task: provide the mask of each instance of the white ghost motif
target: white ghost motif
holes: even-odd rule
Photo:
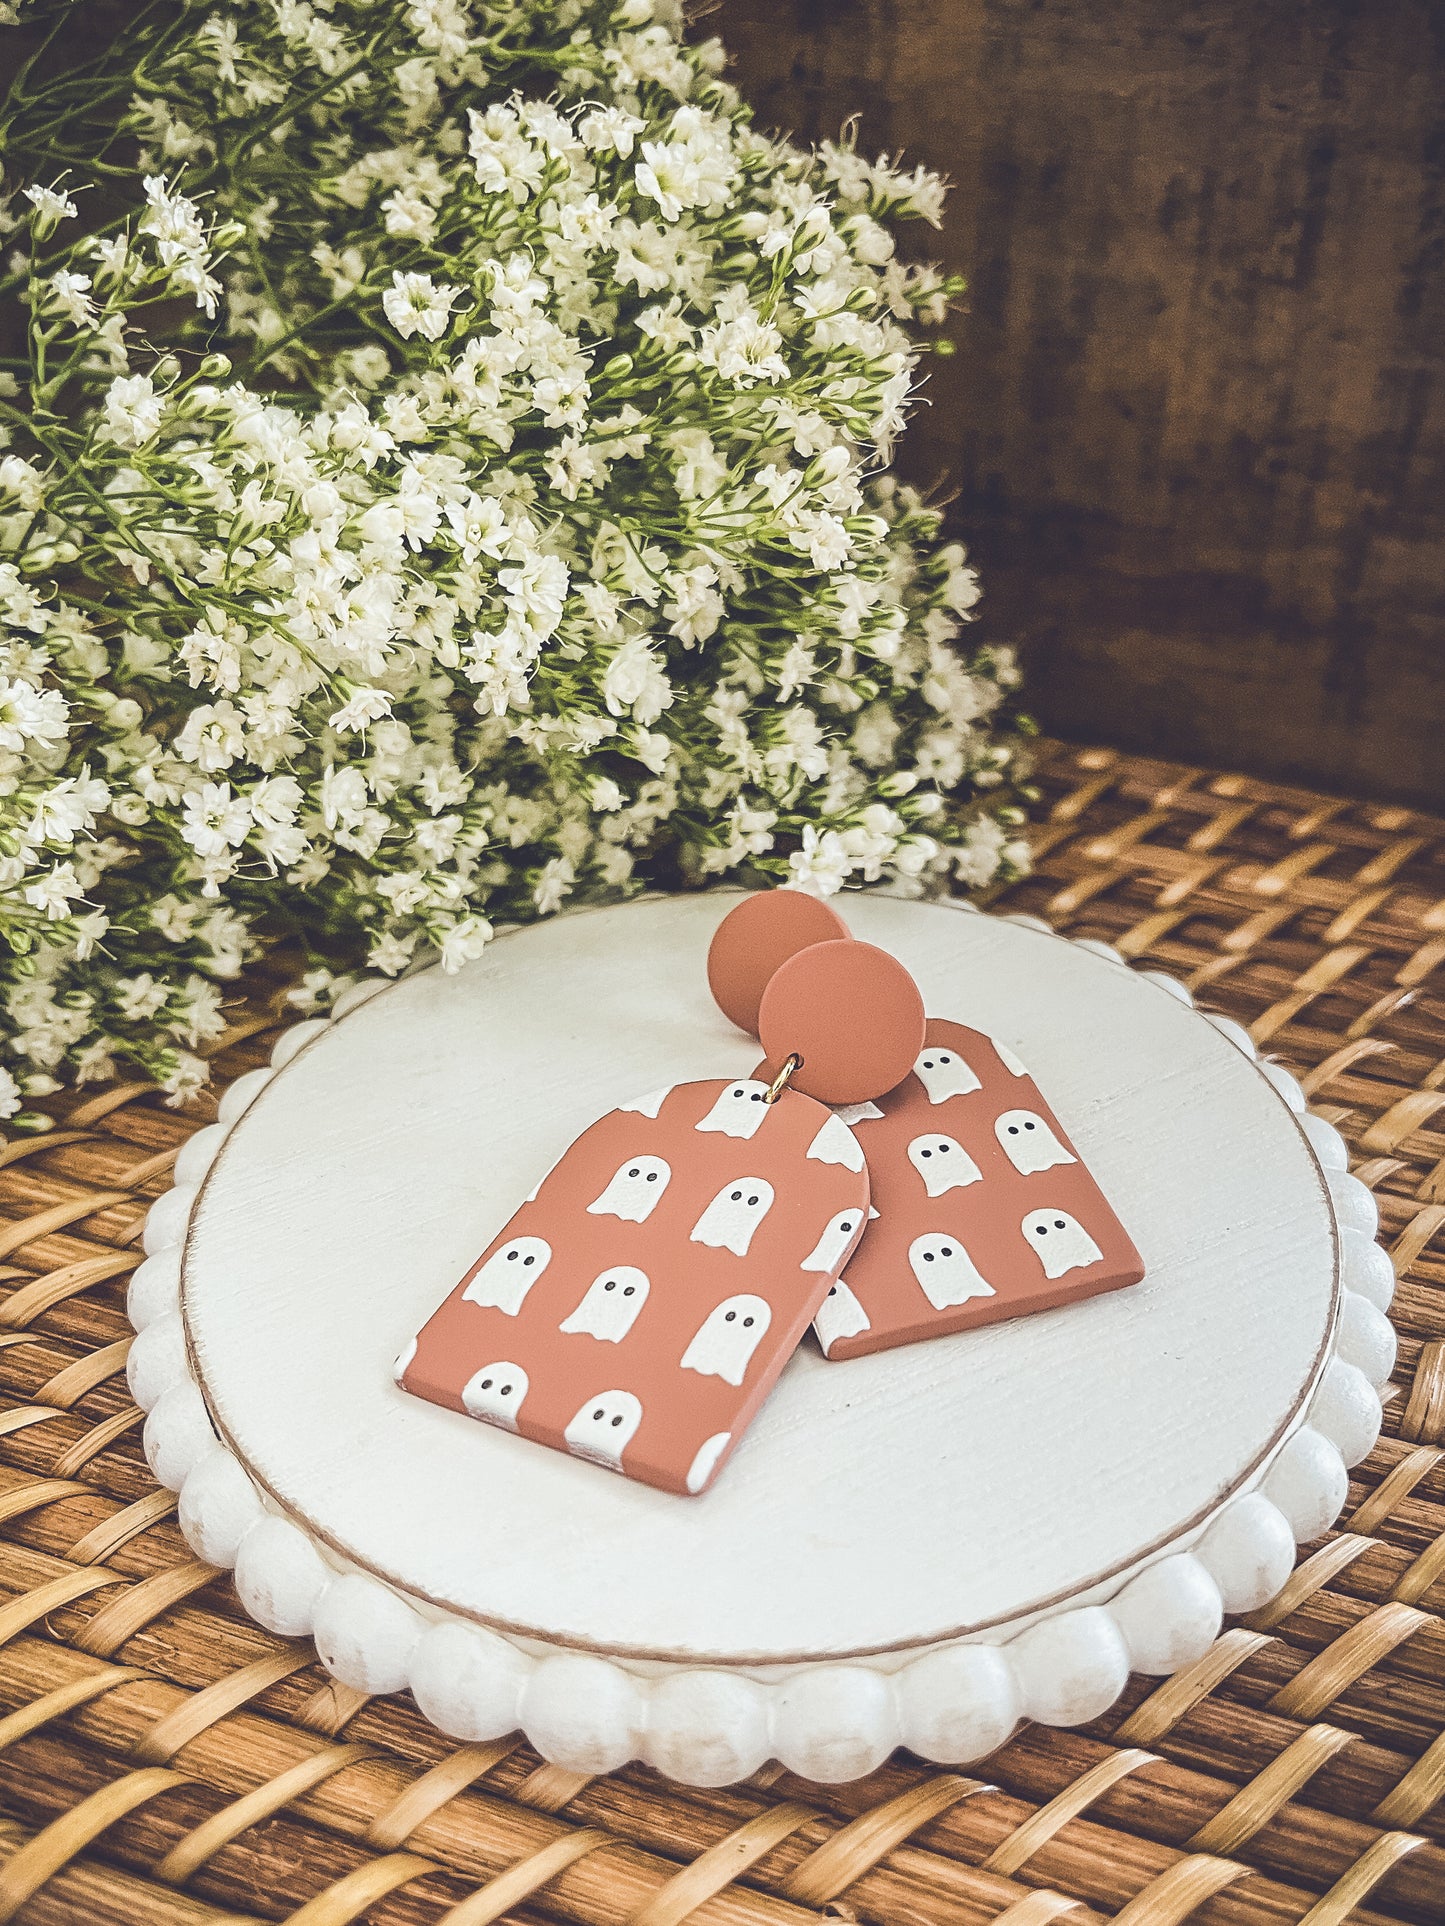
[[[619,1111],[636,1114],[655,1120],[672,1087],[668,1086],[648,1093],[618,1106]]]
[[[1082,1226],[1068,1213],[1056,1209],[1044,1208],[1031,1212],[1023,1221],[1021,1230],[1041,1262],[1046,1278],[1055,1279],[1074,1269],[1086,1268],[1102,1260],[1102,1252]]]
[[[727,1086],[717,1098],[708,1114],[694,1126],[699,1132],[719,1132],[733,1138],[748,1139],[754,1136],[766,1118],[770,1107],[766,1102],[768,1086],[755,1080],[743,1080]]]
[[[839,1267],[864,1219],[863,1211],[855,1205],[836,1214],[826,1224],[814,1249],[799,1267],[805,1271],[830,1273]]]
[[[563,1432],[570,1453],[620,1472],[623,1453],[637,1431],[643,1416],[642,1404],[632,1392],[614,1389],[600,1392],[583,1404]]]
[[[928,1197],[935,1198],[954,1188],[964,1187],[981,1180],[982,1174],[975,1162],[956,1140],[944,1135],[922,1135],[911,1141],[907,1151],[908,1158],[923,1180]]]
[[[732,1432],[722,1432],[709,1437],[698,1450],[687,1475],[686,1487],[689,1494],[696,1494],[709,1482],[719,1458],[731,1440]]]
[[[835,1106],[833,1113],[836,1118],[851,1129],[860,1122],[882,1118],[885,1113],[871,1099],[859,1103]]]
[[[461,1394],[463,1405],[470,1415],[512,1431],[517,1430],[517,1415],[530,1386],[527,1374],[521,1367],[507,1361],[500,1361],[480,1368],[466,1383]]]
[[[1029,1074],[1025,1065],[1009,1047],[997,1038],[990,1038],[993,1048],[1006,1069],[1015,1077],[1024,1077]]]
[[[935,1046],[926,1046],[913,1065],[914,1073],[923,1084],[931,1104],[937,1104],[952,1096],[976,1091],[982,1087],[980,1080],[969,1065],[955,1050]]]
[[[418,1341],[414,1336],[394,1361],[392,1371],[394,1381],[400,1384],[406,1371],[414,1359],[418,1348]]]
[[[1036,1113],[1021,1108],[1000,1114],[994,1125],[996,1138],[1016,1170],[1023,1174],[1037,1173],[1057,1165],[1073,1164],[1077,1160],[1060,1142],[1049,1124]]]
[[[641,1269],[624,1265],[605,1270],[596,1277],[576,1307],[559,1326],[561,1333],[586,1334],[603,1341],[617,1343],[628,1334],[648,1296],[651,1282]]]
[[[690,1240],[715,1248],[727,1248],[739,1256],[746,1256],[754,1233],[774,1202],[774,1189],[766,1180],[755,1177],[742,1177],[725,1186],[708,1205],[690,1233]]]
[[[628,1160],[618,1168],[600,1196],[586,1207],[589,1214],[611,1215],[624,1220],[639,1222],[645,1221],[657,1205],[671,1178],[671,1167],[661,1158],[654,1156],[638,1156]]]
[[[495,1307],[508,1316],[515,1316],[520,1310],[528,1292],[545,1270],[552,1256],[551,1246],[537,1236],[523,1236],[511,1240],[492,1255],[464,1288],[463,1299],[484,1307]]]
[[[923,1292],[935,1309],[941,1310],[961,1304],[974,1297],[995,1295],[994,1289],[979,1273],[965,1249],[956,1237],[943,1233],[927,1233],[913,1240],[908,1253],[910,1266]]]
[[[870,1329],[870,1322],[860,1302],[845,1281],[840,1278],[830,1289],[814,1320],[814,1328],[825,1356],[829,1355],[833,1344],[840,1339],[859,1335]]]
[[[854,1172],[863,1170],[864,1158],[862,1148],[852,1131],[835,1113],[827,1117],[808,1148],[807,1158],[830,1164],[839,1164]]]
[[[741,1294],[725,1300],[712,1311],[691,1340],[681,1359],[681,1368],[720,1377],[736,1386],[741,1386],[754,1353],[771,1322],[771,1307],[765,1299],[751,1294]]]

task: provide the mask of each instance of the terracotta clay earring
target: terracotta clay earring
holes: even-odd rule
[[[829,1102],[864,1102],[905,1077],[923,1041],[923,1006],[905,969],[885,953],[835,938],[790,963],[788,983],[773,969],[760,1017],[777,1059],[766,1076],[682,1083],[624,1103],[584,1130],[498,1232],[394,1367],[403,1390],[670,1492],[699,1494],[715,1479],[846,1264],[868,1219],[869,1187],[863,1150]],[[805,936],[826,925],[790,903],[783,912]]]
[[[819,1309],[814,1328],[826,1357],[844,1359],[1054,1307],[1139,1282],[1145,1270],[1133,1243],[1023,1063],[1007,1045],[956,1021],[928,1018],[919,1050],[903,1079],[869,1101],[850,1103],[835,1113],[857,1132],[868,1159],[872,1211],[866,1232]],[[770,1013],[799,1020],[799,987],[851,950],[872,947],[834,937],[823,952],[792,947],[759,999],[758,1032],[771,1059]],[[768,918],[773,917],[772,948],[783,948],[803,924],[782,891],[747,900],[751,940],[757,954],[766,953]]]

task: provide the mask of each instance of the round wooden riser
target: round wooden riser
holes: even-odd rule
[[[181,1492],[181,1523],[201,1557],[231,1565],[247,1608],[275,1631],[312,1634],[333,1672],[368,1692],[411,1687],[426,1714],[458,1738],[485,1739],[522,1726],[544,1755],[591,1772],[640,1756],[680,1778],[720,1784],[774,1756],[817,1779],[858,1775],[901,1742],[930,1759],[964,1762],[997,1746],[1021,1715],[1065,1725],[1101,1714],[1133,1668],[1163,1674],[1199,1656],[1227,1611],[1253,1610],[1283,1586],[1299,1541],[1327,1528],[1378,1428],[1390,1274],[1367,1191],[1345,1174],[1344,1145],[1233,1024],[1200,1015],[1182,989],[1032,925],[872,894],[848,899],[853,932],[903,958],[930,1010],[991,1032],[1023,1056],[1148,1265],[1144,1284],[1054,1312],[843,1363],[802,1347],[713,1490],[695,1501],[642,1487],[398,1392],[389,1363],[570,1140],[607,1108],[665,1083],[746,1072],[758,1052],[711,1004],[702,967],[713,928],[738,896],[719,892],[579,913],[502,935],[475,966],[351,991],[331,1021],[297,1025],[181,1155],[175,1189],[154,1207],[132,1295],[132,1379],[156,1476]]]

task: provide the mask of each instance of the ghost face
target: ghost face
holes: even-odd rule
[[[1057,1165],[1073,1164],[1077,1160],[1060,1142],[1049,1124],[1035,1112],[1018,1109],[1005,1112],[995,1122],[994,1130],[998,1141],[1016,1170],[1023,1174],[1037,1173]]]
[[[870,1328],[870,1322],[860,1302],[845,1282],[840,1279],[833,1285],[814,1319],[814,1328],[825,1356],[829,1355],[832,1345],[840,1339],[861,1335]]]
[[[725,1186],[706,1208],[690,1234],[690,1240],[715,1248],[726,1248],[739,1256],[746,1256],[754,1233],[772,1205],[775,1193],[768,1181],[755,1177],[742,1177]]]
[[[934,1199],[953,1188],[965,1187],[981,1180],[981,1172],[974,1161],[955,1139],[944,1135],[926,1135],[915,1138],[909,1145],[907,1153],[909,1160],[922,1179],[928,1196]]]
[[[861,1146],[849,1127],[835,1114],[827,1118],[814,1138],[807,1153],[808,1158],[829,1164],[839,1164],[856,1173],[863,1168],[864,1158]]]
[[[397,1383],[401,1383],[407,1370],[414,1359],[418,1348],[418,1341],[414,1336],[394,1361],[392,1369],[393,1380]]]
[[[502,1361],[482,1367],[469,1379],[461,1394],[464,1407],[470,1415],[512,1431],[517,1430],[517,1414],[530,1386],[526,1372],[513,1363]]]
[[[714,1435],[707,1439],[697,1452],[687,1475],[686,1488],[690,1494],[697,1494],[708,1484],[723,1453],[731,1439],[731,1432],[722,1432]]]
[[[708,1113],[695,1127],[699,1132],[718,1132],[737,1139],[752,1139],[768,1115],[767,1086],[755,1080],[743,1080],[725,1087]]]
[[[617,1343],[628,1334],[648,1296],[651,1284],[645,1272],[633,1266],[616,1266],[599,1274],[575,1309],[559,1326],[563,1333],[589,1335],[599,1340]]]
[[[980,1080],[962,1057],[954,1050],[933,1046],[926,1046],[914,1064],[914,1073],[923,1085],[930,1103],[937,1104],[952,1096],[970,1093],[981,1088]]]
[[[915,1239],[909,1249],[909,1264],[923,1292],[935,1309],[941,1310],[962,1304],[972,1298],[995,1295],[994,1290],[981,1275],[957,1238],[945,1233],[928,1233]]]
[[[624,1220],[639,1222],[645,1221],[659,1202],[671,1178],[670,1166],[661,1158],[654,1156],[638,1156],[628,1160],[618,1168],[600,1196],[587,1206],[588,1214],[611,1215]]]
[[[727,1299],[713,1310],[690,1342],[681,1359],[682,1368],[722,1378],[735,1386],[741,1386],[754,1353],[771,1322],[771,1308],[765,1299],[752,1294],[742,1294]]]
[[[463,1299],[481,1306],[497,1308],[508,1316],[515,1316],[520,1310],[528,1292],[545,1270],[551,1258],[551,1248],[545,1240],[534,1236],[523,1236],[511,1240],[491,1255],[463,1291]]]
[[[1102,1260],[1102,1252],[1078,1221],[1064,1211],[1044,1208],[1033,1211],[1022,1221],[1022,1233],[1038,1257],[1047,1278],[1055,1279],[1074,1269],[1086,1268]]]
[[[803,1271],[830,1273],[839,1269],[864,1221],[864,1213],[860,1207],[855,1206],[835,1214],[828,1222],[812,1252],[802,1262],[800,1267]]]
[[[622,1390],[608,1390],[597,1394],[583,1405],[565,1429],[564,1438],[570,1452],[614,1470],[620,1470],[623,1453],[638,1429],[644,1412],[635,1394]]]

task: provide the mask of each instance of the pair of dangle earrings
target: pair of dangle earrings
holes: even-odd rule
[[[1143,1269],[1129,1239],[1023,1066],[1008,1048],[958,1023],[929,1018],[909,971],[887,951],[853,939],[840,914],[819,899],[784,889],[745,898],[718,926],[706,961],[709,986],[724,1015],[761,1042],[765,1060],[749,1078],[681,1083],[625,1103],[588,1127],[544,1177],[397,1360],[395,1377],[405,1391],[662,1489],[695,1496],[712,1484],[811,1324],[826,1359],[841,1360],[1041,1309],[1138,1281]]]

